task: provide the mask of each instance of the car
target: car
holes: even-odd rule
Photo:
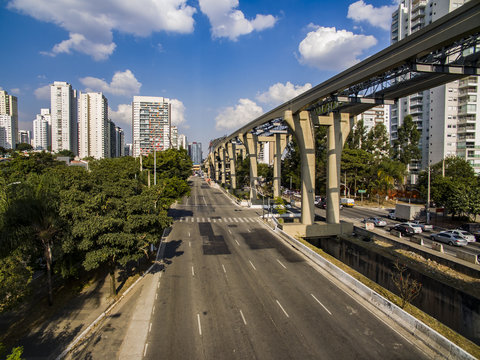
[[[406,222],[401,224],[404,225],[412,227],[414,229],[415,233],[422,233],[422,228],[419,224],[410,222]]]
[[[390,219],[395,220],[396,218],[395,210],[390,210],[387,216]]]
[[[459,246],[466,246],[468,243],[468,241],[452,233],[450,233],[446,231],[442,231],[442,232],[435,234],[430,235],[431,240],[442,242],[452,246],[454,245]]]
[[[414,221],[410,223],[412,223],[421,228],[423,232],[432,231],[433,231],[433,226],[429,224],[427,224],[421,223],[417,221]]]
[[[341,197],[340,202],[343,206],[349,207],[353,207],[355,206],[355,202],[354,199],[348,198],[342,198]]]
[[[466,242],[475,242],[476,240],[474,235],[469,233],[469,232],[459,229],[455,229],[453,230],[448,230],[444,232],[449,233],[450,233],[460,237],[466,240],[468,241]]]
[[[362,221],[365,223],[369,222],[374,223],[375,226],[380,227],[384,227],[387,225],[386,221],[376,217],[369,217],[371,218],[366,218]]]
[[[390,232],[394,230],[400,232],[402,236],[412,236],[416,233],[415,232],[414,228],[408,225],[402,224],[398,224],[396,225],[390,229]]]
[[[474,235],[477,241],[480,241],[480,223],[465,223],[467,224],[462,224],[460,227],[461,229],[466,231]]]

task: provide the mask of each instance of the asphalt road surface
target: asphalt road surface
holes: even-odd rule
[[[295,251],[287,246],[259,222],[259,216],[255,211],[237,207],[219,190],[210,187],[201,178],[193,178],[191,197],[187,198],[172,211],[175,221],[165,249],[165,270],[158,283],[144,354],[145,359],[422,359],[428,357],[398,330],[387,325],[380,314],[375,315],[332,282]]]

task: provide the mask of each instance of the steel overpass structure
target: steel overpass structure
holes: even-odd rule
[[[294,235],[309,236],[328,236],[352,231],[352,224],[340,222],[339,209],[340,185],[340,160],[344,143],[354,123],[355,116],[379,104],[393,104],[397,99],[432,88],[471,75],[480,75],[480,1],[470,1],[454,11],[411,35],[255,119],[229,135],[214,141],[205,163],[210,177],[223,184],[236,188],[235,163],[238,152],[250,158],[250,199],[256,199],[257,171],[257,161],[258,141],[275,141],[274,174],[274,196],[279,196],[280,186],[280,155],[288,140],[289,134],[295,137],[300,150],[301,166],[301,223],[285,225],[284,230]],[[326,223],[314,223],[315,165],[314,130],[316,126],[327,126],[327,214]],[[227,174],[227,161],[230,169]]]

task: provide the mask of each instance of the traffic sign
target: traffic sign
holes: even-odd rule
[[[366,190],[358,190],[358,193],[363,194],[361,193],[366,193]]]

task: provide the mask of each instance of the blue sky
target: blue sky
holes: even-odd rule
[[[173,101],[173,122],[179,126],[179,133],[185,133],[189,142],[201,141],[205,153],[211,139],[227,134],[265,112],[388,46],[391,14],[396,7],[395,2],[375,0],[344,1],[308,0],[194,0],[0,0],[0,31],[2,38],[0,88],[18,97],[20,129],[32,130],[32,120],[41,110],[50,106],[48,85],[56,81],[66,81],[79,91],[102,91],[109,101],[109,117],[125,131],[127,143],[131,142],[131,103],[134,95],[167,97]]]

